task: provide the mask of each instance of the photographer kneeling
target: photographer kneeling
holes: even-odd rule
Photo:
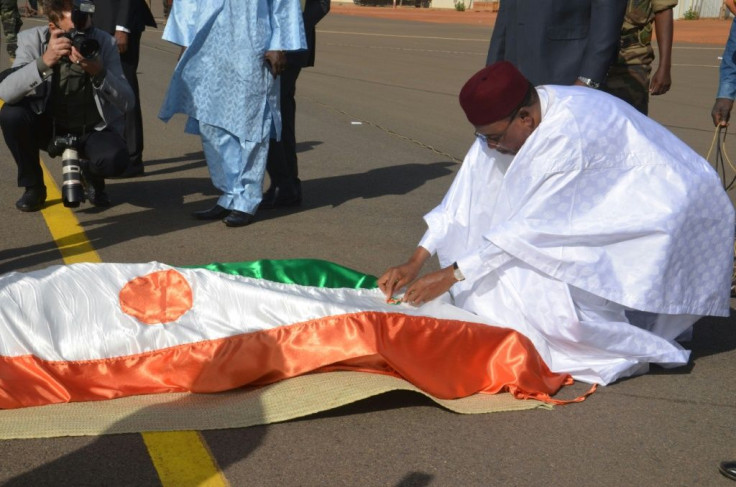
[[[17,209],[28,212],[41,210],[47,197],[39,157],[39,149],[46,150],[53,157],[64,151],[64,206],[78,206],[84,197],[79,184],[84,181],[89,202],[96,206],[111,206],[105,188],[104,178],[121,174],[128,165],[128,153],[124,137],[124,115],[135,103],[132,89],[124,77],[115,40],[111,35],[92,26],[93,3],[88,0],[44,0],[43,7],[50,24],[20,32],[16,58],[11,72],[0,83],[0,97],[5,103],[0,111],[0,123],[6,143],[18,167],[18,185],[26,189],[16,204]],[[72,190],[72,200],[68,201],[67,185],[71,185]]]

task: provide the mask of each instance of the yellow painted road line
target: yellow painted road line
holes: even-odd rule
[[[41,212],[56,244],[61,254],[65,264],[70,264],[84,262],[100,263],[101,259],[93,247],[75,215],[70,209],[63,206],[60,191],[45,165],[41,162],[45,184],[47,189],[47,204]]]
[[[158,432],[156,433],[142,433],[143,440],[164,487],[186,487],[191,486],[220,487],[229,485],[210,453],[202,437],[196,432]],[[59,189],[42,160],[41,162],[47,193],[47,205],[41,212],[65,264],[84,262],[102,262],[72,210],[63,206]]]
[[[193,431],[182,431],[178,432],[152,432],[142,433],[143,438],[158,474],[163,487],[187,487],[191,486],[212,487],[229,486],[228,482],[221,473],[199,432]]]

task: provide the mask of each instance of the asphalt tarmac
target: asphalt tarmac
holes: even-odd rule
[[[456,96],[464,81],[484,64],[490,27],[419,23],[330,15],[319,25],[317,66],[303,71],[297,87],[299,156],[305,203],[299,209],[258,212],[256,223],[244,228],[226,228],[222,223],[194,221],[189,213],[213,205],[218,194],[211,185],[198,138],[183,134],[183,116],[165,125],[157,116],[179,49],[160,40],[161,29],[144,32],[139,76],[145,129],[145,177],[108,182],[113,208],[101,210],[85,205],[74,211],[91,244],[104,262],[161,261],[175,266],[275,258],[321,258],[376,275],[411,254],[425,228],[421,217],[441,200],[474,136],[459,107]],[[672,370],[655,369],[649,374],[601,388],[583,403],[546,410],[466,416],[451,413],[409,392],[388,394],[305,419],[260,427],[202,432],[202,436],[228,482],[235,486],[506,486],[591,485],[704,486],[735,485],[717,472],[718,462],[736,457],[736,331],[730,319],[703,319],[695,328],[690,365]],[[4,485],[159,485],[159,479],[140,434],[8,441],[0,442],[0,482]],[[676,44],[673,55],[673,88],[669,94],[652,99],[651,115],[705,156],[714,134],[710,116],[722,46]],[[0,179],[0,272],[33,270],[64,262],[42,216],[17,212],[13,205],[22,192],[15,185],[15,167],[4,143],[0,149],[0,161],[7,177]],[[41,157],[59,184],[60,161]],[[580,383],[564,393],[569,398],[588,389]],[[42,24],[40,20],[26,20],[26,27]],[[238,46],[222,46],[224,55]],[[3,51],[0,68],[8,65]],[[729,138],[726,147],[736,154]]]

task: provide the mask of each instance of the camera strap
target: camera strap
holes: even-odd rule
[[[80,136],[85,135],[96,126],[99,121],[104,120],[100,114],[94,98],[95,92],[91,77],[76,65],[60,63],[59,68],[54,70],[55,78],[52,82],[52,119],[54,123],[54,128],[57,133],[64,131]]]

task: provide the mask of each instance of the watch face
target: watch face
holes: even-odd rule
[[[600,85],[601,84],[591,79],[579,75],[578,80],[585,84],[587,86],[595,89],[599,88]]]

